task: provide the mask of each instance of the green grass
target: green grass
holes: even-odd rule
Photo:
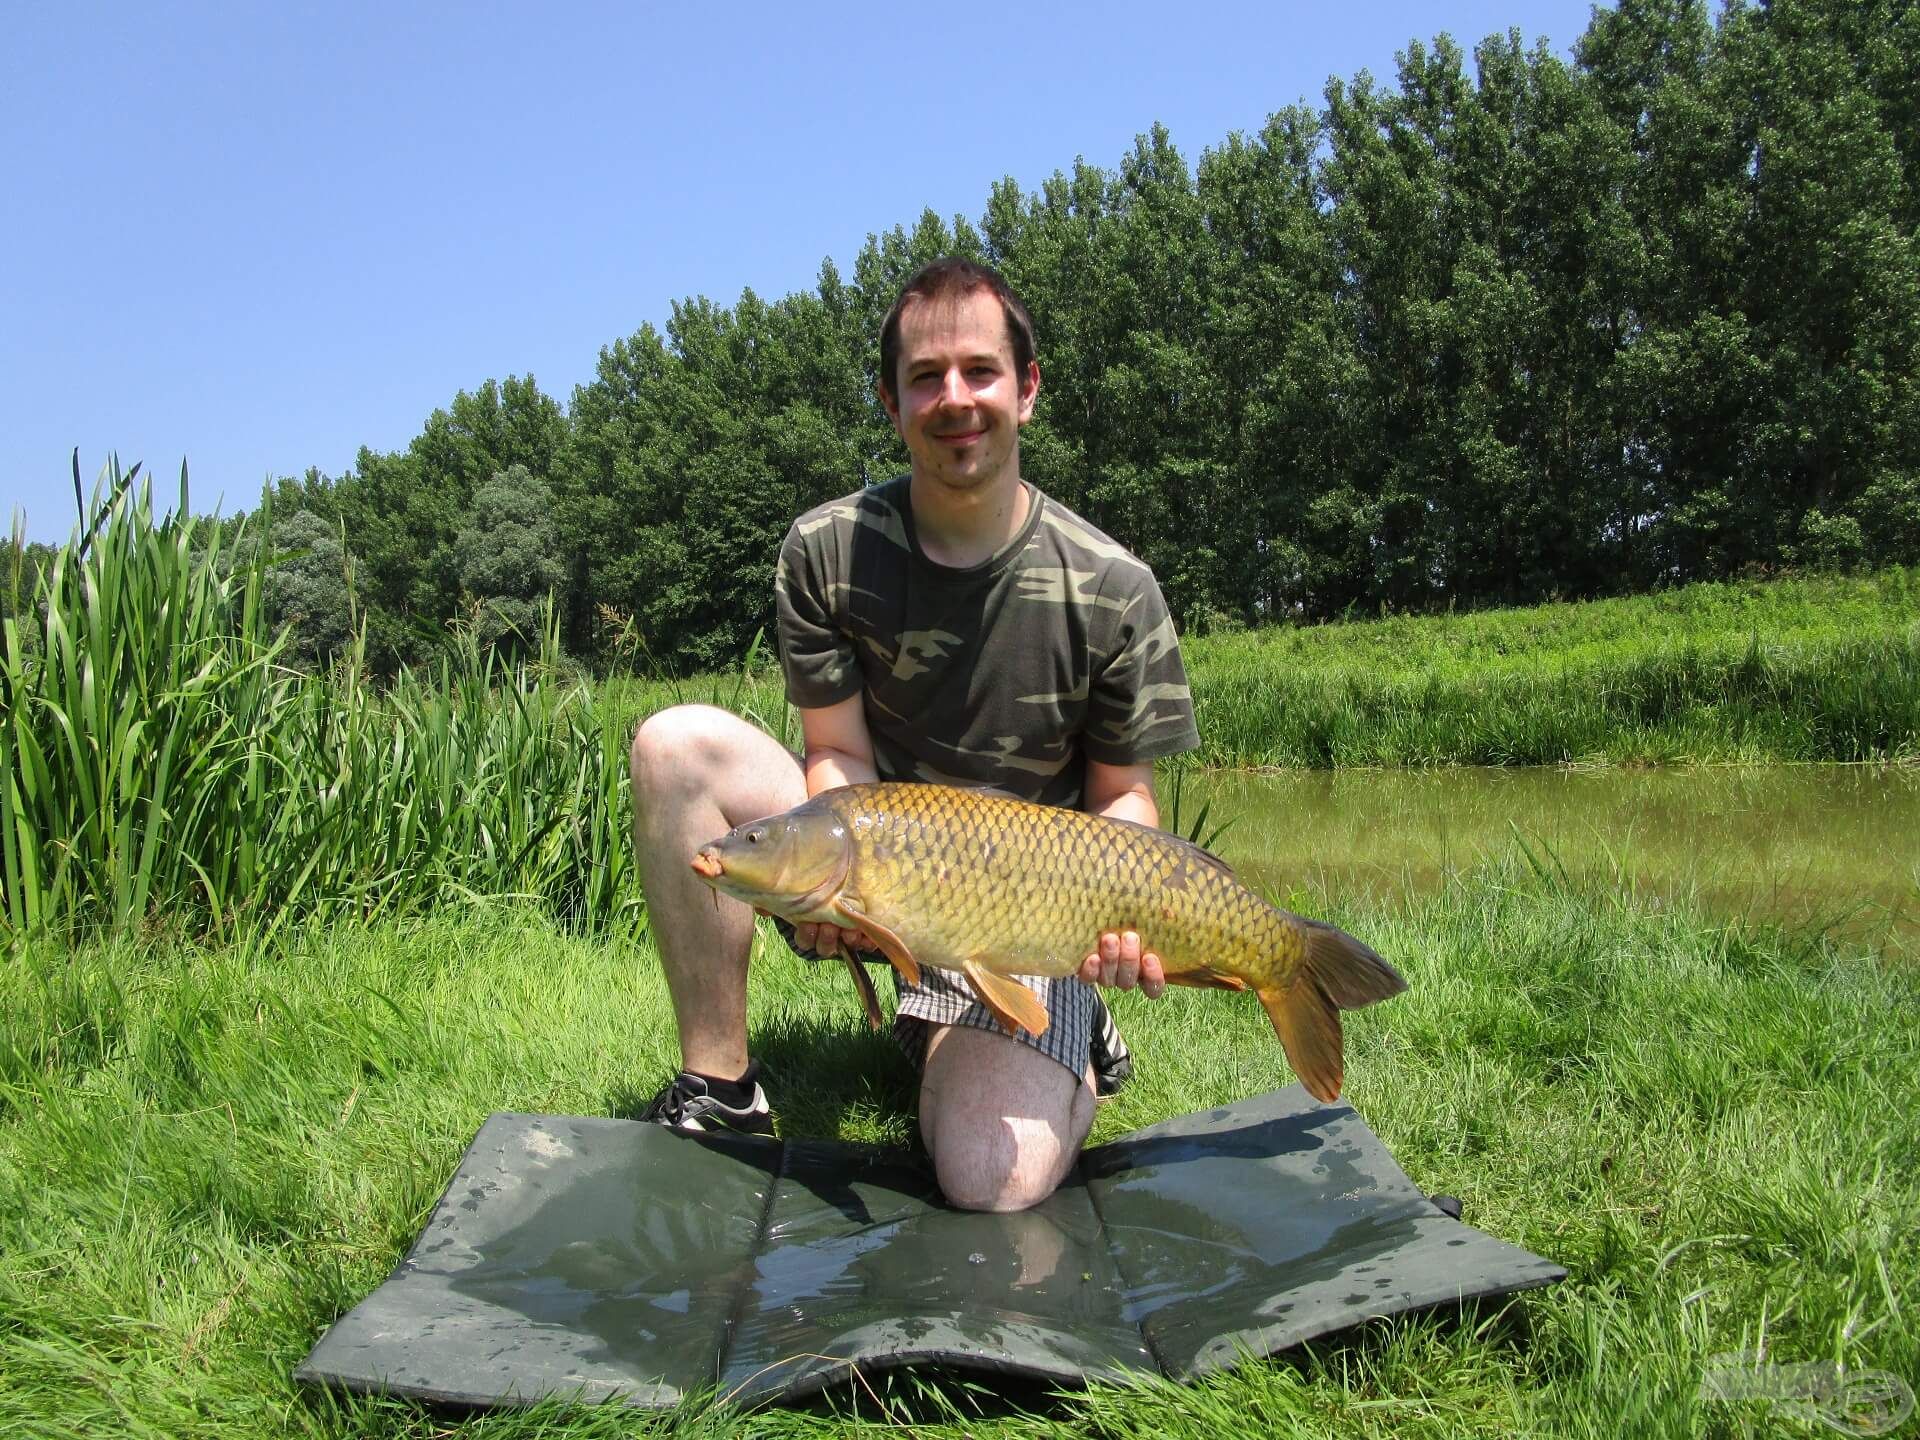
[[[1386,618],[1312,627],[1277,627],[1195,639],[1185,644],[1206,764],[1227,767],[1609,764],[1913,760],[1920,749],[1920,570],[1895,568],[1867,577],[1810,577],[1751,584],[1701,584],[1649,596],[1454,615]]]
[[[0,970],[0,1434],[169,1436],[712,1433],[823,1435],[890,1425],[916,1434],[1735,1435],[1739,1416],[1696,1399],[1703,1360],[1762,1342],[1778,1360],[1836,1360],[1920,1380],[1913,1280],[1920,1255],[1920,1042],[1913,1025],[1920,975],[1816,936],[1716,922],[1684,909],[1648,911],[1533,871],[1515,857],[1467,874],[1434,900],[1341,908],[1293,897],[1365,937],[1406,969],[1412,989],[1349,1022],[1349,1096],[1423,1188],[1461,1195],[1469,1222],[1566,1264],[1567,1283],[1500,1303],[1388,1323],[1200,1383],[1019,1396],[1018,1410],[981,1385],[908,1378],[801,1413],[687,1410],[665,1418],[549,1409],[465,1420],[405,1403],[301,1392],[288,1376],[321,1330],[378,1284],[410,1243],[479,1123],[492,1110],[629,1115],[674,1066],[673,1027],[653,956],[643,940],[589,940],[520,909],[300,929],[263,944],[197,945],[174,939],[22,947]],[[839,967],[810,967],[772,946],[755,970],[752,1030],[785,1132],[906,1143],[912,1076],[886,1042],[867,1035]],[[1095,1138],[1289,1082],[1266,1020],[1240,996],[1180,993],[1158,1004],[1119,997],[1142,1074],[1101,1116]]]

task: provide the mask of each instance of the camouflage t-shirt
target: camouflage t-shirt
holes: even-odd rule
[[[963,570],[936,564],[922,553],[914,533],[907,475],[816,508],[797,519],[782,545],[775,583],[787,696],[797,706],[815,709],[861,694],[881,778],[999,787],[1026,799],[1072,807],[1080,803],[1086,757],[1112,765],[1138,764],[1193,748],[1199,741],[1172,619],[1150,569],[1112,539],[1029,485],[1029,517],[1019,535],[990,560]]]

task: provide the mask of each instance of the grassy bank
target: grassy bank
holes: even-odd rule
[[[1870,577],[1812,577],[1759,584],[1701,584],[1655,595],[1459,615],[1397,617],[1201,638],[1187,648],[1206,764],[1301,767],[1858,761],[1920,758],[1920,570],[1895,568]]]
[[[1765,1343],[1777,1360],[1836,1360],[1920,1380],[1913,1279],[1920,1250],[1920,1041],[1912,1026],[1920,975],[1815,938],[1635,909],[1503,862],[1465,876],[1441,899],[1328,912],[1404,966],[1413,988],[1349,1024],[1349,1096],[1424,1188],[1461,1195],[1469,1222],[1561,1261],[1568,1283],[1469,1313],[1404,1319],[1202,1384],[1031,1398],[1020,1415],[960,1384],[886,1391],[887,1416],[863,1393],[817,1413],[459,1416],[296,1391],[288,1373],[324,1327],[378,1283],[410,1242],[481,1119],[495,1109],[630,1115],[672,1066],[667,1003],[644,941],[589,942],[525,913],[309,929],[258,947],[160,943],[24,949],[0,974],[0,1434],[201,1436],[572,1435],[682,1431],[802,1436],[911,1421],[913,1434],[1214,1435],[1248,1430],[1304,1435],[1732,1435],[1737,1418],[1694,1394],[1706,1357]],[[845,975],[770,953],[756,971],[752,1032],[786,1133],[906,1142],[911,1078],[895,1053],[861,1028]],[[1280,1052],[1257,1008],[1234,996],[1180,993],[1155,1007],[1123,997],[1142,1077],[1102,1114],[1095,1138],[1288,1082]]]

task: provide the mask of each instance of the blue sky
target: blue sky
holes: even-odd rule
[[[1212,4],[1118,3],[1021,7],[760,6],[48,5],[12,9],[0,53],[0,143],[7,158],[0,243],[0,514],[25,509],[29,539],[64,540],[74,520],[68,456],[77,445],[88,486],[110,451],[147,464],[168,496],[185,457],[196,510],[250,508],[266,476],[349,469],[359,446],[403,448],[432,410],[489,378],[528,373],[563,402],[592,375],[599,349],[696,293],[730,304],[746,286],[769,298],[810,287],[825,256],[847,269],[867,235],[935,211],[979,216],[992,182],[1009,174],[1029,191],[1078,156],[1109,168],[1158,120],[1188,157],[1363,68],[1391,80],[1396,50],[1445,30],[1467,47],[1510,26],[1564,54],[1590,21],[1590,0]]]

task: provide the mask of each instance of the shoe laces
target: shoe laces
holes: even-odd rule
[[[672,1125],[677,1125],[686,1119],[694,1101],[705,1100],[716,1106],[719,1102],[706,1092],[704,1084],[694,1077],[682,1073],[676,1076],[667,1088],[656,1097],[642,1117],[647,1120],[665,1120]]]

